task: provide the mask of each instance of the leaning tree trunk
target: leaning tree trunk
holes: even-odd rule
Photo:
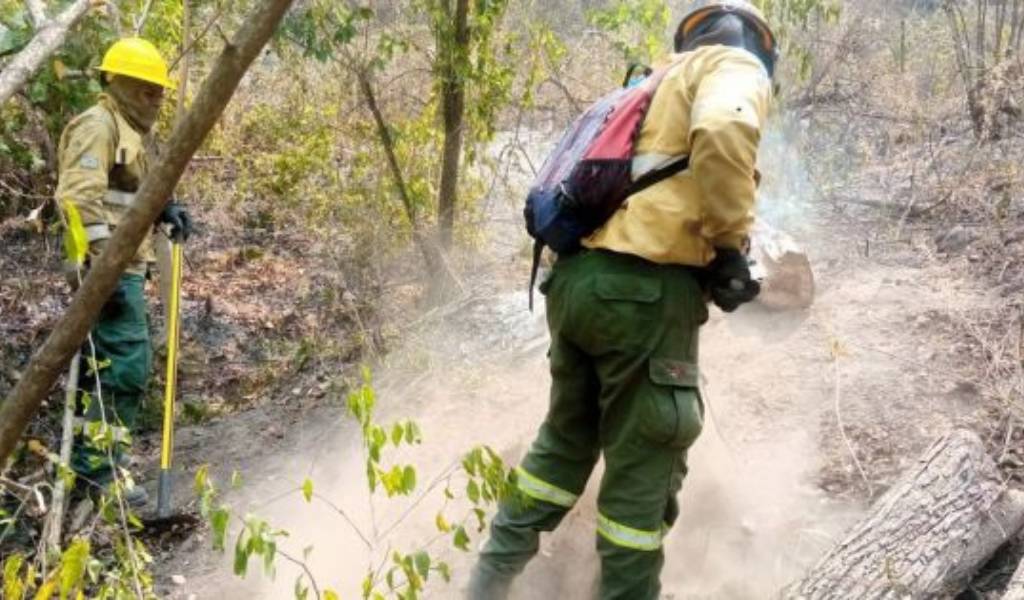
[[[164,207],[193,154],[221,115],[243,76],[271,36],[293,0],[266,0],[252,10],[233,39],[227,44],[210,72],[185,119],[177,125],[163,155],[144,181],[137,195],[136,202],[116,229],[106,248],[90,270],[67,310],[43,345],[32,358],[21,379],[0,408],[0,467],[5,464],[24,430],[68,361],[85,339],[101,308],[114,289],[121,274]]]
[[[1003,600],[1024,600],[1024,561],[1022,561],[1012,578],[1002,599]]]
[[[784,591],[784,598],[828,599],[837,598],[879,599],[924,598],[955,595],[966,587],[967,579],[1024,525],[1024,494],[1006,488],[978,436],[972,432],[959,430],[940,439],[919,460],[917,465],[880,498],[871,511],[804,579]]]
[[[57,17],[42,24],[32,41],[13,58],[0,73],[0,105],[2,105],[24,85],[41,67],[50,56],[60,48],[70,28],[82,18],[93,4],[93,0],[76,0]],[[34,19],[40,16],[33,14]]]

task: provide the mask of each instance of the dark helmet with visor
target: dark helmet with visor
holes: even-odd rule
[[[762,12],[749,2],[742,0],[696,0],[682,19],[675,35],[675,51],[684,52],[701,46],[712,45],[725,45],[745,48],[759,58],[769,74],[773,76],[778,53],[776,39]]]

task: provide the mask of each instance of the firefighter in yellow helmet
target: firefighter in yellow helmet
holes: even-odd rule
[[[672,64],[655,94],[638,137],[632,165],[634,180],[661,166],[689,158],[689,168],[635,194],[593,235],[583,240],[583,251],[559,258],[541,289],[546,296],[552,383],[548,413],[533,444],[516,471],[517,497],[501,504],[467,590],[472,600],[505,600],[514,579],[539,549],[539,533],[553,530],[578,501],[600,456],[606,462],[597,501],[597,547],[601,562],[600,597],[604,600],[654,600],[660,597],[660,575],[665,559],[661,541],[680,513],[676,498],[686,473],[687,452],[703,430],[704,407],[698,388],[698,329],[709,318],[705,295],[727,313],[759,294],[743,252],[752,221],[756,185],[755,166],[760,138],[772,98],[771,76],[776,62],[775,39],[762,14],[747,1],[702,1],[695,3],[679,25]]]
[[[152,163],[145,142],[157,119],[167,89],[173,89],[166,63],[152,43],[140,38],[125,38],[110,46],[100,66],[105,90],[95,105],[73,119],[62,133],[58,152],[59,168],[56,198],[59,207],[72,203],[79,213],[89,241],[88,262],[99,255],[121,219],[134,202],[135,196]],[[72,467],[84,489],[108,485],[145,396],[151,368],[151,352],[144,284],[150,265],[155,259],[151,242],[147,236],[103,309],[91,333],[98,363],[84,362],[81,369],[81,411],[84,423],[73,450]],[[191,218],[181,206],[172,201],[161,215],[160,222],[169,224],[171,235],[185,240],[191,232]],[[137,485],[125,494],[136,507],[148,501],[144,489]],[[112,429],[114,465],[108,457],[109,438],[97,424],[105,420]],[[81,274],[69,266],[68,277],[74,286]],[[91,350],[87,344],[82,355],[90,358]]]

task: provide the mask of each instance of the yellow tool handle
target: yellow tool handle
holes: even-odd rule
[[[178,349],[180,338],[180,304],[182,273],[183,251],[182,244],[175,242],[172,246],[172,256],[171,291],[167,317],[167,346],[166,379],[163,418],[163,435],[161,451],[161,470],[169,470],[171,463],[173,440],[174,403],[176,394],[177,376]]]

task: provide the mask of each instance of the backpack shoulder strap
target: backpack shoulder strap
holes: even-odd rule
[[[667,165],[648,172],[632,183],[627,193],[627,197],[640,192],[685,170],[689,167],[689,157],[685,156]]]
[[[534,241],[533,252],[533,257],[531,269],[529,288],[529,308],[530,312],[533,312],[534,306],[534,290],[539,269],[540,262],[543,253],[544,243],[542,240],[538,239]]]

